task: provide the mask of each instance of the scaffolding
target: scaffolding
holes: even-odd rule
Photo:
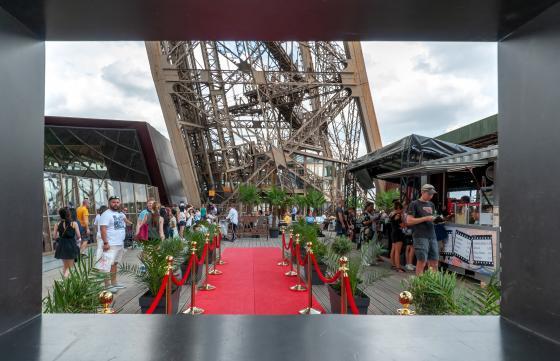
[[[234,203],[239,183],[253,183],[263,190],[275,184],[291,193],[303,193],[310,188],[321,190],[331,202],[345,194],[346,164],[358,156],[360,149],[370,152],[381,147],[381,142],[361,48],[360,42],[297,42],[221,41],[164,41],[146,43],[151,69],[175,156],[190,203],[197,205],[210,200],[219,204]]]

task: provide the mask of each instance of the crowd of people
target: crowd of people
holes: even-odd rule
[[[186,229],[193,228],[202,221],[207,220],[213,222],[217,217],[217,207],[211,203],[206,207],[197,208],[182,202],[178,205],[168,206],[163,206],[152,198],[148,199],[146,207],[139,213],[135,224],[127,218],[128,211],[122,204],[119,197],[111,196],[108,200],[108,205],[101,205],[97,211],[93,224],[89,223],[89,199],[84,199],[81,206],[76,209],[72,202],[59,210],[60,221],[54,226],[53,235],[56,241],[55,248],[55,258],[62,260],[63,264],[63,277],[68,277],[69,271],[80,257],[87,257],[88,244],[97,242],[96,259],[96,267],[101,271],[109,274],[105,282],[108,289],[114,293],[125,287],[117,282],[117,265],[122,262],[125,245],[132,245],[135,239],[140,239],[143,233],[145,237],[141,240],[176,238],[182,238]],[[91,235],[95,232],[95,238]]]
[[[178,205],[162,206],[153,199],[149,199],[145,208],[139,214],[135,225],[127,217],[127,209],[123,207],[119,197],[111,196],[108,200],[108,206],[102,206],[98,209],[92,228],[89,223],[89,200],[85,199],[77,209],[71,204],[59,210],[60,221],[54,226],[53,233],[56,240],[55,258],[63,260],[63,276],[67,277],[70,269],[78,258],[84,256],[89,243],[97,242],[96,264],[100,264],[99,269],[112,275],[106,279],[106,286],[114,292],[125,287],[117,282],[117,265],[122,262],[126,239],[131,243],[134,238],[142,240],[174,238],[182,238],[186,230],[195,227],[202,221],[217,222],[218,208],[212,204],[198,208],[182,202]],[[312,208],[303,216],[296,206],[284,210],[279,225],[287,225],[300,219],[309,224],[319,224],[323,230],[328,229],[330,224],[334,222],[334,230],[337,236],[347,236],[360,249],[364,243],[375,242],[382,243],[386,237],[392,268],[397,272],[415,271],[420,275],[426,267],[437,269],[439,256],[443,241],[448,237],[444,227],[445,217],[436,216],[435,207],[431,200],[436,191],[432,185],[427,184],[422,187],[420,199],[410,202],[393,201],[393,210],[376,210],[373,203],[366,203],[360,215],[353,207],[345,208],[343,200],[339,201],[333,217],[318,216]],[[232,206],[228,211],[225,219],[231,226],[231,234],[230,241],[236,241],[239,218],[237,210]],[[91,235],[93,228],[96,232],[95,241]],[[261,216],[270,218],[271,214],[265,215],[259,210]]]
[[[449,215],[437,216],[435,206],[431,201],[436,191],[432,185],[426,184],[421,189],[421,196],[413,202],[394,200],[392,210],[376,210],[371,202],[366,203],[360,215],[356,215],[356,209],[352,207],[345,208],[343,199],[340,201],[335,211],[335,231],[338,236],[346,236],[353,242],[357,244],[359,250],[363,244],[371,242],[387,243],[391,265],[394,270],[401,273],[414,271],[419,275],[428,267],[432,269],[438,269],[439,255],[447,236],[444,224]]]

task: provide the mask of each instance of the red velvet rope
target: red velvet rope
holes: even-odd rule
[[[338,280],[341,275],[341,271],[339,270],[334,276],[330,278],[326,278],[322,273],[320,269],[314,254],[311,254],[311,256],[313,263],[315,269],[318,275],[322,282],[327,283],[332,283]]]
[[[219,236],[215,236],[215,238],[216,248],[220,248],[221,247],[220,238]],[[221,234],[220,235],[221,237]]]
[[[212,251],[214,250],[215,246],[215,244],[213,240],[212,241],[208,243],[209,247],[209,250]]]
[[[184,275],[183,276],[181,280],[182,281],[177,280],[175,276],[173,274],[172,276],[172,280],[175,285],[180,286],[184,285],[190,273],[192,267],[193,261],[196,256],[191,254],[190,258],[189,259],[189,263]]]
[[[355,302],[352,291],[350,282],[348,277],[343,277],[345,286],[348,303],[353,314],[359,314],[359,311],[355,303]]]
[[[282,238],[282,240],[283,246],[285,250],[290,250],[293,244],[293,240],[290,236],[290,240],[288,245],[286,245],[285,240],[285,236],[283,233]]]
[[[154,300],[147,311],[146,314],[152,314],[159,303],[161,299],[166,288],[167,282],[168,282],[169,276],[166,274],[163,279],[159,290]]]
[[[200,265],[204,264],[206,256],[208,249],[208,244],[205,244],[200,260],[198,261],[198,265]]]
[[[300,244],[296,244],[296,250],[297,260],[300,265],[301,266],[305,266],[307,262],[307,257],[304,257],[304,260],[301,259],[301,254],[300,256],[301,250]]]

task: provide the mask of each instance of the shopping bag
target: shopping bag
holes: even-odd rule
[[[100,257],[99,257],[97,262],[95,266],[99,271],[106,273],[110,272],[112,264],[112,258],[109,254],[108,252],[102,252]]]

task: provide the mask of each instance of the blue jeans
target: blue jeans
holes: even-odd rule
[[[415,250],[415,254],[418,261],[423,261],[430,260],[435,261],[439,260],[439,250],[438,243],[435,237],[426,238],[420,237],[413,237],[413,245]]]

